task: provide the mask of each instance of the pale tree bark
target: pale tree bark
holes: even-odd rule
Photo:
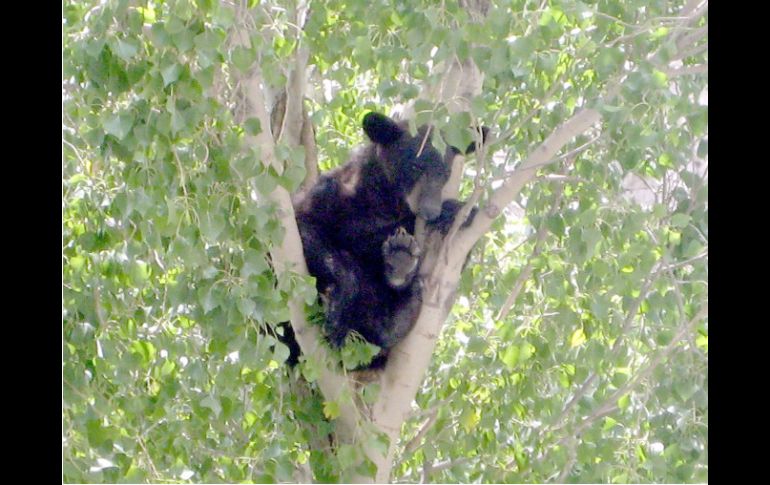
[[[314,185],[319,176],[318,165],[318,156],[314,128],[308,114],[307,107],[304,102],[307,82],[306,75],[309,52],[307,47],[301,46],[295,54],[295,62],[290,71],[286,88],[278,95],[270,113],[270,123],[272,134],[276,142],[283,142],[292,147],[303,147],[305,154],[305,162],[306,176],[297,192],[304,192]],[[298,26],[303,23],[301,17],[297,21]]]

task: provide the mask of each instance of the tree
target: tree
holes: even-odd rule
[[[580,482],[707,481],[708,438],[708,201],[707,2],[525,1],[464,0],[431,2],[113,0],[105,2],[71,1],[64,4],[63,97],[63,282],[63,472],[65,481],[308,481]],[[365,110],[397,108],[416,125],[431,123],[453,146],[467,146],[478,134],[472,127],[489,126],[494,136],[475,156],[457,160],[446,191],[480,208],[469,229],[454,227],[443,241],[423,234],[425,301],[415,328],[373,382],[363,384],[335,362],[314,324],[307,322],[317,294],[305,267],[290,197],[311,184],[319,172],[341,163],[362,139],[359,122]],[[291,371],[284,364],[289,350],[273,337],[277,323],[290,320],[307,360]],[[342,361],[360,359],[354,346]]]

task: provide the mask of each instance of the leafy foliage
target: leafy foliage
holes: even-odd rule
[[[459,299],[445,327],[411,419],[405,424],[394,473],[395,480],[450,482],[697,482],[708,481],[708,326],[700,316],[708,295],[707,76],[675,71],[707,63],[703,48],[679,59],[681,39],[707,26],[707,16],[683,23],[678,2],[616,1],[491,2],[486,16],[478,20],[457,2],[314,1],[301,40],[310,50],[310,97],[322,170],[342,162],[360,138],[359,119],[363,111],[415,100],[420,91],[442,83],[441,63],[471,58],[485,74],[483,93],[470,100],[471,112],[452,116],[443,104],[416,100],[417,122],[432,121],[458,147],[472,139],[464,128],[472,120],[493,128],[498,140],[487,157],[468,161],[463,194],[471,193],[475,176],[491,190],[559,125],[584,106],[602,112],[603,126],[575,139],[566,154],[547,166],[485,237],[463,275]],[[298,37],[287,2],[250,2],[256,20],[251,49],[233,46],[228,31],[239,19],[229,2],[191,1],[69,1],[64,5],[63,96],[63,260],[63,478],[65,482],[337,481],[361,461],[361,450],[341,445],[333,454],[325,440],[340,409],[303,386],[296,376],[314,381],[312,363],[287,373],[288,349],[265,330],[288,319],[287,298],[300,294],[310,306],[316,299],[311,281],[293,275],[279,280],[272,271],[269,252],[285,235],[266,196],[279,185],[293,191],[304,178],[304,153],[278,145],[283,172],[265,166],[258,151],[245,148],[244,137],[267,129],[254,118],[236,123],[234,75],[259,64],[270,89],[283,87]],[[360,343],[341,355],[349,368],[371,357],[372,349]]]

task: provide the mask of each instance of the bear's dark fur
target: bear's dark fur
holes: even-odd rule
[[[431,143],[431,128],[422,126],[413,137],[405,125],[378,113],[368,113],[363,120],[363,129],[371,142],[353,155],[347,163],[322,175],[313,187],[295,201],[295,213],[310,274],[316,277],[318,290],[325,302],[325,336],[334,347],[341,347],[350,332],[354,331],[383,350],[368,367],[381,367],[385,363],[389,350],[407,335],[417,318],[421,303],[421,288],[418,274],[420,249],[413,235],[417,215],[427,220],[428,228],[446,233],[462,204],[453,200],[441,201],[441,191],[449,176],[451,160],[459,151],[450,147],[443,156]],[[283,330],[291,351],[290,364],[296,363],[299,349],[287,324]]]

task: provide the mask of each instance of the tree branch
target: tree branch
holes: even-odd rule
[[[300,139],[300,144],[305,148],[305,163],[306,173],[305,178],[299,190],[305,192],[317,182],[319,176],[318,161],[318,151],[316,143],[314,126],[303,104],[303,118],[302,129]]]
[[[696,56],[708,50],[708,42],[690,48],[688,49],[679,51],[677,54],[670,59],[670,62],[687,59],[685,58]]]
[[[433,412],[429,416],[423,423],[418,432],[413,439],[408,442],[404,449],[404,454],[409,454],[413,453],[415,449],[417,449],[422,442],[422,440],[430,429],[436,422],[438,412],[438,408],[434,408]]]
[[[662,70],[669,78],[672,78],[687,75],[708,74],[708,64],[698,64],[700,65],[686,66],[679,68],[668,68]]]
[[[460,233],[456,240],[457,252],[465,257],[472,247],[491,226],[495,218],[501,214],[503,209],[516,197],[525,184],[535,176],[537,168],[546,162],[555,157],[559,150],[576,136],[585,132],[601,119],[599,112],[593,109],[583,109],[559,127],[537,148],[533,151],[515,172],[494,192],[485,206],[479,211],[470,227]]]
[[[708,24],[689,33],[682,35],[676,42],[677,48],[681,50],[693,45],[697,42],[702,39],[708,35]]]
[[[322,338],[317,327],[308,324],[304,310],[304,304],[301,298],[291,297],[288,302],[291,324],[303,354],[309,358],[314,358],[323,363],[318,380],[318,384],[326,400],[335,401],[346,391],[350,393],[347,379],[342,375],[334,372],[324,364],[328,361],[326,349],[321,345]],[[271,126],[263,90],[263,81],[258,66],[254,66],[249,74],[240,77],[239,84],[242,91],[241,104],[235,109],[245,119],[252,117],[258,118],[263,129],[259,134],[245,136],[245,145],[259,147],[263,164],[273,166],[280,172],[280,167],[275,154],[275,144],[269,127]],[[273,246],[271,254],[277,277],[292,272],[301,276],[308,275],[301,242],[290,195],[283,187],[277,186],[268,198],[276,204],[280,224],[286,230],[282,244]],[[359,415],[357,408],[351,403],[340,402],[341,409],[340,420],[344,425],[344,432],[351,435],[355,430]],[[234,32],[234,41],[249,48],[250,44],[248,30],[235,27]],[[241,19],[248,18],[247,12],[241,12]]]
[[[471,457],[466,456],[455,459],[448,459],[435,464],[426,461],[423,465],[420,482],[418,483],[428,483],[431,473],[442,471],[450,468],[453,466],[465,463],[471,460]]]
[[[305,77],[306,66],[309,53],[307,47],[301,46],[295,52],[295,64],[289,74],[285,95],[285,110],[281,125],[280,131],[274,134],[276,141],[284,141],[290,146],[299,146],[301,138],[304,107]]]
[[[283,142],[292,147],[302,146],[305,150],[305,160],[306,176],[299,190],[303,192],[316,183],[319,174],[317,163],[317,149],[314,130],[304,101],[307,84],[307,65],[309,57],[309,49],[302,41],[302,31],[297,28],[297,46],[294,54],[293,65],[289,73],[286,88],[279,94],[271,113],[271,125],[276,142]],[[303,28],[309,15],[309,2],[305,1],[300,3],[296,8],[294,24]]]

